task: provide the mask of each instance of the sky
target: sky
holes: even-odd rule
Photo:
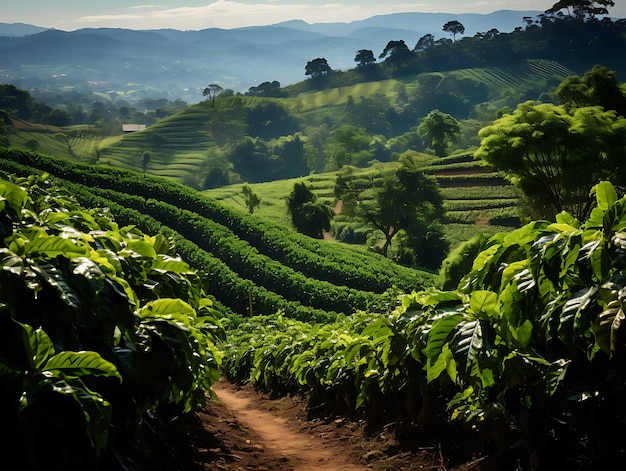
[[[497,0],[493,1],[473,0],[424,0],[413,2],[405,0],[367,0],[347,1],[325,0],[298,0],[294,1],[276,0],[155,0],[159,3],[148,4],[139,3],[132,0],[110,0],[98,1],[76,0],[15,0],[4,2],[0,10],[0,23],[23,23],[69,31],[87,27],[110,27],[136,29],[151,29],[170,28],[184,30],[196,30],[214,27],[226,29],[245,26],[259,26],[297,19],[310,23],[331,22],[348,22],[383,14],[402,12],[481,13],[489,13],[497,10],[544,11],[555,4],[557,0]],[[618,0],[609,13],[615,17],[626,18],[626,1]]]

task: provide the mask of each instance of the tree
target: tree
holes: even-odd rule
[[[257,86],[250,87],[246,95],[252,96],[267,97],[273,97],[278,98],[286,96],[285,92],[281,91],[281,87],[280,82],[276,81],[271,82],[267,81],[262,83]]]
[[[147,171],[147,168],[151,158],[150,154],[148,152],[144,152],[142,158],[142,169],[144,173]]]
[[[447,143],[456,139],[456,135],[461,131],[458,122],[450,115],[437,110],[432,110],[422,121],[418,127],[418,134],[429,139],[431,145],[437,156],[444,156]]]
[[[260,206],[261,199],[259,198],[257,194],[253,192],[252,188],[248,185],[244,183],[242,190],[244,197],[245,202],[248,209],[249,214],[253,214],[255,209]]]
[[[626,116],[626,90],[623,90],[618,81],[616,72],[600,65],[596,65],[591,69],[585,72],[583,76],[579,77],[574,75],[568,77],[561,82],[556,92],[559,102],[564,105],[569,109],[576,107],[593,106],[601,106],[607,110],[615,110],[620,116]]]
[[[613,0],[600,0],[596,1],[586,0],[560,0],[544,13],[549,14],[554,14],[563,10],[567,10],[567,15],[581,20],[594,18],[598,15],[604,15],[608,14],[608,8],[614,6],[615,4]]]
[[[358,51],[353,61],[357,62],[358,67],[363,68],[373,64],[377,61],[372,51],[362,49]]]
[[[296,182],[287,200],[287,208],[288,212],[291,216],[292,222],[297,231],[306,235],[319,239],[323,238],[324,231],[330,231],[330,223],[334,215],[332,209],[322,203],[317,202],[317,197],[304,182]]]
[[[328,75],[332,70],[325,58],[317,58],[306,63],[305,69],[305,75],[310,75],[312,79],[319,78]]]
[[[594,201],[590,193],[593,186],[600,180],[610,180],[622,187],[626,182],[624,177],[623,152],[626,145],[626,119],[616,116],[615,111],[605,111],[599,106],[576,108],[569,113],[565,107],[528,101],[519,105],[513,113],[505,115],[480,131],[481,145],[475,154],[476,158],[481,159],[507,173],[509,177],[524,193],[539,217],[550,218],[562,211],[567,211],[580,220],[584,220],[588,215]]]
[[[400,65],[408,61],[414,57],[414,55],[410,49],[409,49],[404,40],[393,40],[388,42],[386,46],[382,52],[379,56],[380,59],[387,57],[386,62],[393,64]]]
[[[457,34],[464,34],[465,30],[464,25],[457,20],[451,20],[443,25],[443,31],[448,33],[453,36],[453,41],[455,41]]]
[[[421,52],[431,48],[435,46],[435,39],[434,35],[429,33],[421,37],[416,44],[414,51],[417,52]]]
[[[223,91],[223,89],[220,85],[214,84],[209,84],[203,91],[203,96],[207,96],[210,101],[211,99],[211,101],[214,107],[215,105],[215,100],[218,95]]]
[[[338,169],[345,165],[353,165],[362,164],[373,157],[368,151],[372,138],[367,133],[365,129],[361,127],[350,125],[342,125],[332,132],[327,141],[327,150],[330,154],[330,161],[334,163],[334,167]]]
[[[427,230],[420,234],[416,231],[427,228],[435,221],[443,216],[443,200],[435,179],[421,171],[413,160],[407,157],[401,159],[401,166],[393,173],[381,174],[379,178],[373,179],[369,188],[358,187],[350,167],[346,167],[338,174],[335,184],[335,196],[343,201],[343,211],[348,215],[372,225],[382,233],[385,239],[380,251],[384,256],[388,256],[394,237],[402,230],[415,237],[427,237]],[[368,192],[372,196],[366,198]]]

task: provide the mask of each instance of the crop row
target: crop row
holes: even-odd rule
[[[620,439],[626,427],[619,411],[626,382],[623,374],[626,349],[624,333],[624,270],[626,243],[626,197],[619,199],[611,184],[603,181],[593,189],[598,203],[585,223],[564,212],[557,216],[555,222],[534,221],[512,232],[495,234],[473,261],[472,268],[456,291],[427,290],[406,295],[391,314],[362,313],[340,318],[330,324],[312,326],[276,316],[248,319],[228,319],[224,325],[229,335],[222,366],[225,374],[237,382],[248,383],[276,394],[301,394],[308,398],[310,409],[322,409],[325,415],[361,412],[365,419],[416,422],[423,434],[433,424],[441,434],[443,419],[464,422],[487,443],[507,443],[505,460],[526,461],[530,449],[550,462],[562,462],[564,453],[589,454],[591,463],[617,463],[625,453]],[[580,451],[580,443],[591,438],[589,448]],[[501,464],[493,469],[509,469]]]
[[[430,273],[399,266],[391,261],[377,254],[364,252],[342,245],[325,243],[284,229],[271,222],[255,216],[243,214],[226,208],[215,200],[182,185],[149,176],[103,167],[89,167],[47,157],[13,152],[11,159],[46,171],[53,175],[91,187],[107,189],[158,200],[201,215],[229,228],[239,238],[246,241],[261,253],[309,277],[363,291],[382,292],[394,285],[407,291],[433,285],[435,277]]]
[[[208,292],[218,300],[219,304],[240,315],[249,315],[249,309],[252,305],[253,313],[273,313],[281,310],[289,317],[310,322],[326,322],[335,317],[335,313],[331,311],[326,311],[305,305],[299,302],[286,300],[283,296],[240,276],[221,260],[161,221],[145,213],[123,205],[99,195],[81,185],[66,183],[80,200],[93,206],[105,206],[111,208],[120,222],[135,225],[143,230],[161,233],[171,238],[175,241],[178,252],[186,261],[205,275],[209,286]]]
[[[447,211],[456,211],[479,210],[483,209],[485,210],[499,208],[517,207],[518,199],[505,198],[493,199],[475,199],[463,200],[461,199],[445,201],[444,206]]]
[[[334,317],[335,313],[324,311],[292,301],[287,301],[282,296],[239,276],[222,261],[154,218],[139,211],[122,205],[101,196],[94,195],[92,188],[60,179],[63,186],[69,189],[85,206],[110,208],[120,223],[139,227],[144,231],[152,233],[161,233],[175,240],[179,253],[195,268],[202,271],[205,275],[209,284],[209,294],[215,297],[219,304],[239,314],[248,313],[251,304],[255,313],[271,313],[282,310],[290,317],[315,322],[325,322]],[[11,173],[22,175],[37,173],[37,169],[1,160],[2,168]]]
[[[107,190],[91,189],[91,191],[129,208],[137,209],[168,227],[175,228],[180,235],[222,261],[240,277],[250,280],[256,285],[263,286],[271,291],[278,292],[287,300],[298,301],[322,310],[351,313],[359,309],[365,309],[376,300],[374,293],[355,290],[310,278],[260,253],[246,242],[240,239],[227,228],[209,219],[191,211],[177,208],[169,204],[158,201]]]
[[[17,469],[125,469],[146,450],[139,437],[156,436],[163,431],[162,425],[206,402],[206,394],[218,377],[221,354],[216,346],[224,334],[208,302],[202,277],[176,255],[176,247],[163,236],[142,234],[136,227],[119,227],[106,209],[83,209],[63,185],[51,186],[50,181],[30,174],[27,178],[8,177],[11,181],[0,181],[0,217],[3,222],[0,268],[1,339],[0,346],[1,432],[3,455]]]

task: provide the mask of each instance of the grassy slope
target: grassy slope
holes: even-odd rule
[[[474,160],[469,152],[445,158],[437,159],[424,167],[424,171],[436,177],[440,183],[446,210],[446,233],[453,247],[480,232],[493,232],[510,230],[510,227],[497,223],[503,218],[513,218],[517,215],[518,194],[515,188],[503,179],[498,173]],[[335,205],[333,190],[337,172],[328,172],[300,178],[288,179],[264,183],[250,184],[251,189],[261,198],[261,206],[255,210],[255,214],[269,218],[281,224],[290,225],[290,218],[286,211],[286,199],[296,182],[304,182],[311,187],[319,200],[331,206]],[[242,190],[242,184],[235,184],[205,191],[205,193],[232,209],[243,213],[247,212]],[[377,175],[378,169],[356,169],[356,176],[365,178]],[[396,165],[394,163],[378,164],[383,168]]]
[[[248,97],[232,97],[218,100],[214,103],[203,102],[161,120],[144,131],[101,139],[88,133],[74,131],[69,139],[62,139],[62,129],[43,129],[39,127],[19,130],[10,137],[12,146],[23,148],[30,138],[38,141],[38,152],[64,157],[83,162],[90,162],[141,171],[144,152],[150,154],[147,173],[190,184],[197,184],[209,153],[223,143],[225,133],[232,140],[236,140],[238,135],[244,135],[245,125],[241,119],[243,109],[268,99]],[[506,183],[479,168],[477,163],[453,157],[436,161],[426,170],[436,176],[442,188],[448,213],[447,232],[453,246],[481,231],[509,230],[497,224],[497,220],[513,216],[517,196]],[[414,76],[398,80],[387,80],[307,93],[295,97],[278,100],[295,116],[299,117],[305,126],[318,125],[341,114],[350,95],[357,101],[362,97],[383,95],[392,103],[399,105],[398,91],[402,88],[409,97],[416,91],[422,77]],[[507,68],[468,69],[436,74],[444,77],[452,75],[470,77],[502,91],[519,86],[521,82],[553,77],[564,77],[572,72],[557,63],[546,61],[532,61]],[[285,210],[285,199],[297,179],[293,179],[253,185],[253,190],[261,196],[262,202],[257,214],[288,226],[289,220]],[[311,185],[320,199],[329,204],[334,204],[333,193],[334,173],[307,176],[304,180]],[[241,185],[230,185],[208,193],[230,207],[242,212],[246,211],[241,192]]]
[[[99,152],[99,162],[119,167],[141,171],[144,152],[150,153],[148,173],[195,185],[199,184],[198,180],[206,164],[208,154],[219,147],[222,134],[229,133],[232,142],[244,136],[246,127],[241,110],[268,99],[241,96],[218,99],[214,103],[202,102],[161,120],[143,131],[104,139],[87,139],[83,142],[75,141],[72,152],[54,135],[34,134],[32,130],[23,129],[11,136],[11,146],[25,148],[24,142],[35,137],[39,142],[38,151],[47,154],[56,155],[87,162],[96,158],[96,147]],[[306,126],[316,126],[328,121],[335,122],[342,113],[349,96],[358,102],[360,98],[381,95],[398,108],[404,105],[398,91],[412,97],[428,73],[403,78],[361,83],[355,85],[302,94],[298,96],[277,100]],[[496,93],[503,95],[523,84],[545,79],[559,80],[573,72],[558,63],[538,59],[503,68],[478,68],[434,73],[441,77],[455,76],[459,78],[468,77],[483,83]]]
[[[211,291],[219,302],[241,314],[245,313],[248,292],[252,293],[254,306],[264,305],[263,314],[272,314],[276,308],[285,309],[287,316],[297,311],[301,317],[312,313],[319,318],[321,306],[339,306],[339,299],[351,309],[367,309],[369,300],[380,299],[380,292],[395,285],[406,288],[430,286],[436,282],[433,274],[398,266],[376,254],[368,253],[353,247],[315,240],[294,232],[288,227],[269,222],[268,218],[247,215],[230,210],[214,200],[192,189],[162,179],[105,167],[70,164],[64,159],[57,159],[0,149],[0,171],[25,175],[42,172],[78,185],[73,194],[88,192],[96,195],[91,204],[112,207],[124,215],[125,224],[138,224],[141,229],[173,231],[192,248],[188,255],[200,263],[197,269],[206,270],[213,287]],[[147,221],[152,221],[146,229],[141,228]]]

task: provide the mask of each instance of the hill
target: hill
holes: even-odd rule
[[[153,94],[195,102],[201,100],[201,91],[209,83],[218,83],[224,87],[243,92],[265,81],[279,80],[284,84],[296,83],[304,77],[304,65],[314,57],[325,57],[336,71],[353,68],[356,50],[363,49],[382,51],[388,41],[403,39],[411,48],[424,33],[443,37],[442,25],[453,18],[465,24],[467,36],[494,28],[506,33],[521,25],[523,16],[536,16],[540,11],[499,11],[487,15],[410,13],[384,15],[350,23],[312,24],[296,21],[267,26],[226,29],[213,28],[198,31],[159,30],[145,31],[105,28],[89,28],[72,31],[47,30],[29,25],[19,26],[0,23],[0,57],[5,81],[21,88],[59,90],[65,87],[95,87],[101,91],[135,92],[139,98]]]
[[[2,150],[0,154],[0,168],[3,172],[26,176],[45,172],[61,183],[87,207],[109,207],[120,224],[131,224],[151,233],[161,233],[174,237],[182,257],[208,277],[210,293],[224,309],[244,316],[250,312],[268,314],[281,310],[287,316],[313,321],[330,320],[340,313],[348,313],[375,306],[379,308],[389,301],[382,293],[389,289],[393,298],[396,289],[408,291],[434,285],[437,277],[431,273],[400,266],[381,256],[348,245],[315,240],[294,232],[291,228],[257,217],[231,210],[215,200],[185,186],[134,172],[71,163],[66,160],[14,151]]]

